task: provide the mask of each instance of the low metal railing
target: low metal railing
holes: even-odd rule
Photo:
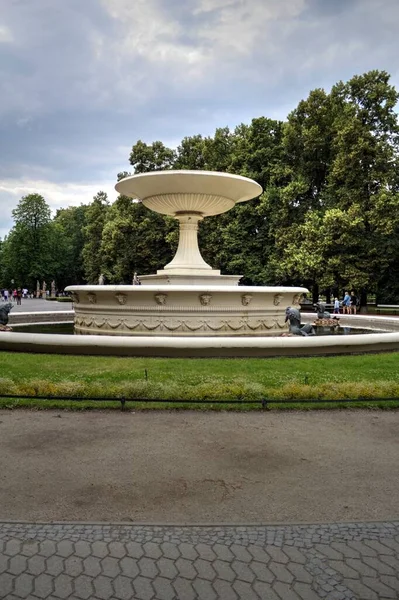
[[[286,399],[264,398],[256,400],[250,399],[206,399],[202,400],[184,399],[158,399],[117,397],[87,397],[53,396],[10,394],[0,394],[0,398],[11,399],[15,399],[53,401],[86,402],[120,402],[122,412],[125,408],[126,403],[155,404],[167,404],[172,405],[191,404],[196,405],[200,404],[207,405],[223,404],[230,405],[258,405],[259,408],[266,409],[271,405],[298,404],[347,404],[389,402],[399,402],[399,398],[395,397],[386,398],[382,397],[365,398],[349,399],[345,398],[333,399]]]

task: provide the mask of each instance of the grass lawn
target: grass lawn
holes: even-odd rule
[[[185,404],[184,408],[242,409],[259,408],[259,405],[246,405],[247,400],[280,399],[289,402],[285,407],[303,407],[297,402],[306,399],[321,400],[339,398],[354,400],[362,398],[399,398],[399,353],[392,353],[372,355],[306,358],[246,359],[174,359],[46,355],[1,352],[0,394],[82,397],[115,397],[161,399],[171,400],[174,408],[180,407],[176,401],[180,399],[191,400],[193,404]],[[105,404],[87,401],[76,403],[0,399],[0,407],[33,406],[37,408],[64,407],[90,408],[119,407],[116,403]],[[152,404],[134,403],[134,408],[170,408],[171,404]],[[195,403],[203,400],[225,400],[225,405],[200,405]],[[399,407],[399,399],[397,403],[378,403],[383,407]],[[229,404],[228,400],[239,400],[244,402],[240,406]],[[331,406],[317,402],[318,407]]]

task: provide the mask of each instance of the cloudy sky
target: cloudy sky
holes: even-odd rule
[[[0,238],[12,227],[11,212],[20,197],[34,191],[44,195],[52,209],[89,202],[96,191],[105,190],[114,198],[113,186],[118,171],[129,169],[128,157],[131,146],[140,138],[149,143],[157,139],[174,147],[185,135],[212,134],[216,127],[233,126],[261,115],[283,119],[312,88],[321,87],[328,89],[337,81],[376,68],[390,71],[394,85],[399,86],[399,0],[0,0]]]

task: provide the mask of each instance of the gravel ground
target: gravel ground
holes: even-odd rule
[[[399,517],[399,445],[398,440],[399,412],[347,411],[296,413],[192,413],[44,412],[16,411],[0,411],[0,519],[43,521],[128,521],[152,523],[220,523],[323,522],[361,520],[391,520]]]

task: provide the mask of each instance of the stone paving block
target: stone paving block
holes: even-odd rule
[[[84,574],[89,576],[90,577],[94,578],[95,577],[101,573],[101,568],[100,559],[97,557],[93,556],[89,556],[83,560],[83,570]]]
[[[358,541],[348,540],[347,545],[357,551],[358,551],[361,556],[377,556],[377,552],[372,548],[371,548],[362,542]]]
[[[22,546],[21,553],[22,555],[27,556],[27,557],[32,556],[38,553],[39,547],[39,543],[34,541],[25,541]]]
[[[283,552],[281,548],[274,546],[268,546],[267,549],[267,553],[270,555],[273,562],[278,563],[286,564],[289,562],[289,558],[285,552]]]
[[[77,577],[78,576],[83,572],[83,563],[82,559],[76,556],[71,556],[64,560],[65,569],[65,573],[73,577]]]
[[[215,560],[217,557],[216,555],[210,546],[205,544],[198,544],[194,547],[201,559],[211,561]]]
[[[397,577],[382,575],[380,578],[383,583],[392,589],[399,593],[399,580]]]
[[[215,560],[212,564],[212,566],[215,570],[219,579],[231,582],[236,578],[236,573],[232,569],[229,562],[219,560]]]
[[[395,541],[394,539],[388,538],[382,538],[381,540],[380,538],[380,543],[395,551],[397,555],[399,555],[399,542]]]
[[[174,560],[178,559],[180,557],[180,553],[176,544],[173,544],[169,542],[163,542],[160,547],[162,552],[162,553],[165,558],[168,558]]]
[[[360,557],[360,553],[352,547],[348,547],[346,543],[333,541],[330,545],[333,549],[335,549],[342,554],[346,558],[358,558]]]
[[[377,571],[365,563],[361,560],[357,559],[347,559],[346,562],[347,565],[357,571],[361,576],[376,577],[377,575]],[[371,557],[363,557],[366,558],[373,558]]]
[[[2,573],[0,576],[0,592],[2,595],[1,594],[0,598],[7,598],[7,595],[12,593],[13,587],[14,576],[11,575],[7,573]]]
[[[144,555],[144,551],[141,544],[135,541],[128,541],[126,544],[126,551],[128,556],[135,559],[139,559]]]
[[[197,576],[197,572],[194,568],[192,563],[193,562],[183,558],[179,558],[175,564],[178,571],[180,577],[187,579],[193,580]]]
[[[376,592],[379,598],[384,598],[391,599],[398,598],[398,594],[394,589],[390,588],[376,578],[363,577],[362,581],[364,585]]]
[[[253,586],[254,589],[258,596],[262,600],[281,600],[277,594],[275,593],[270,584],[260,581],[256,581]]]
[[[346,577],[354,579],[358,577],[358,572],[348,566],[345,561],[338,561],[332,560],[328,562],[330,563],[329,564],[333,569],[339,573],[344,577]]]
[[[133,586],[135,594],[138,600],[151,600],[154,598],[155,594],[152,586],[150,580],[141,576],[137,576],[133,581]]]
[[[105,558],[108,554],[108,548],[106,543],[98,540],[98,541],[93,542],[91,545],[92,554],[96,557],[101,558]]]
[[[364,544],[368,546],[374,550],[379,554],[384,554],[393,555],[395,554],[393,550],[394,549],[389,548],[385,545],[381,543],[377,540],[366,540],[365,539]]]
[[[214,552],[220,560],[225,561],[231,561],[235,558],[231,551],[227,546],[217,543],[212,546],[212,548]]]
[[[75,595],[83,600],[86,600],[93,597],[93,593],[92,578],[85,575],[81,575],[74,580]]]
[[[126,555],[126,550],[123,544],[115,541],[116,542],[111,542],[108,544],[108,548],[110,556],[114,557],[119,559],[122,558]]]
[[[232,544],[230,547],[231,552],[232,552],[237,559],[243,562],[247,562],[248,563],[252,561],[253,559],[251,555],[245,547],[236,544]]]
[[[398,569],[394,568],[384,561],[384,562],[378,558],[370,557],[364,557],[363,562],[370,567],[376,570],[377,574],[391,575],[395,575],[395,572],[398,572],[399,568],[399,561],[397,561],[397,565]],[[386,558],[385,554],[383,558]],[[389,559],[394,557],[388,557]]]
[[[240,599],[251,600],[259,600],[259,596],[254,590],[248,582],[240,581],[235,581],[232,586],[234,590]]]
[[[254,560],[267,564],[271,559],[270,555],[266,553],[264,549],[262,547],[254,545],[250,545],[247,549],[249,553],[250,553]]]
[[[5,555],[10,556],[10,557],[20,553],[21,548],[22,544],[21,541],[16,539],[13,539],[6,542],[5,547],[3,551]]]
[[[34,594],[40,598],[44,599],[53,592],[53,577],[43,573],[34,579]]]
[[[218,600],[240,600],[228,581],[224,580],[216,579],[212,584],[213,587],[217,595]]]
[[[248,564],[238,560],[235,560],[231,563],[231,567],[237,575],[237,579],[251,583],[255,580],[255,576],[252,570],[250,569]]]
[[[72,577],[69,576],[63,573],[56,577],[54,579],[53,583],[54,587],[54,591],[53,593],[56,597],[64,599],[68,598],[69,599],[73,592],[72,585]]]
[[[195,560],[198,556],[198,554],[195,549],[193,545],[185,542],[184,542],[178,545],[178,547],[182,557],[191,560]]]
[[[192,563],[197,572],[199,578],[212,581],[216,577],[216,573],[211,564],[212,563],[199,558]]]
[[[98,575],[93,581],[93,585],[95,590],[95,596],[101,600],[108,600],[112,597],[114,592],[111,583],[112,580],[108,577],[102,575]]]
[[[47,573],[53,576],[57,576],[64,571],[64,560],[61,556],[53,555],[46,559],[45,564],[46,562],[46,573]]]
[[[17,555],[9,559],[9,564],[8,569],[7,569],[9,573],[14,575],[18,575],[25,571],[27,568],[27,557],[25,557],[21,555]]]
[[[174,579],[177,575],[177,570],[172,560],[167,558],[161,558],[155,562],[158,569],[161,577],[168,579]]]
[[[195,600],[197,595],[192,586],[191,582],[181,577],[177,577],[172,585],[175,590],[177,595],[176,600],[180,599],[189,600]]]
[[[123,575],[132,578],[136,577],[139,573],[138,561],[137,560],[127,556],[126,556],[119,561],[119,565],[122,571]]]
[[[354,592],[356,598],[363,600],[378,600],[378,595],[374,591],[362,584],[359,580],[351,579],[344,579],[343,583],[351,590]]]
[[[46,557],[49,557],[55,554],[57,549],[56,547],[56,543],[52,540],[45,540],[41,542],[40,541],[39,550],[39,554]]]
[[[122,575],[118,575],[112,582],[115,597],[121,600],[131,600],[134,596],[133,588],[131,579]]]
[[[271,562],[268,566],[270,570],[275,576],[278,581],[290,584],[294,580],[293,576],[284,565],[276,562]]]
[[[24,573],[15,579],[14,588],[14,593],[20,598],[28,598],[33,591],[33,581],[34,577],[28,573]],[[0,595],[1,593],[1,587],[0,589]]]
[[[139,568],[140,574],[145,577],[152,579],[157,576],[159,572],[156,566],[156,561],[150,558],[144,557],[137,562]]]
[[[161,557],[162,553],[160,549],[158,544],[152,542],[148,542],[143,545],[143,549],[146,557],[152,558],[153,559],[157,559]]]
[[[157,600],[175,600],[175,592],[173,588],[169,579],[159,576],[152,581],[155,592]]]
[[[28,566],[28,572],[29,572],[34,575],[39,575],[44,572],[45,572],[46,568],[46,565],[45,558],[37,554],[32,557],[29,558],[27,562]]]
[[[80,540],[75,543],[75,548],[74,555],[75,553],[78,557],[85,558],[91,554],[92,552],[91,546],[88,542],[83,540]]]
[[[109,556],[107,556],[100,561],[102,572],[105,576],[113,578],[120,574],[120,569],[119,564],[117,559]]]
[[[311,585],[307,583],[298,582],[293,585],[293,588],[297,595],[303,600],[319,600],[320,596],[312,589]],[[335,600],[332,597],[331,595],[331,600]]]
[[[312,575],[305,569],[303,565],[301,565],[294,563],[288,563],[286,566],[287,568],[293,576],[296,581],[304,583],[312,583],[313,579]]]
[[[57,543],[57,554],[64,557],[68,557],[74,553],[74,548],[72,543],[68,540],[63,540]]]
[[[315,544],[315,549],[326,557],[330,559],[337,560],[342,560],[343,556],[341,552],[339,552],[333,548],[328,544]]]
[[[255,576],[256,580],[259,580],[263,582],[271,583],[275,578],[275,576],[265,564],[257,561],[252,561],[249,566],[253,572]]]
[[[198,578],[193,582],[193,587],[196,593],[199,600],[217,600],[216,594],[211,585],[209,581],[202,579]]]
[[[274,590],[281,599],[282,600],[301,600],[297,593],[293,590],[289,584],[280,582],[281,581],[278,581],[273,584],[273,588]]]

